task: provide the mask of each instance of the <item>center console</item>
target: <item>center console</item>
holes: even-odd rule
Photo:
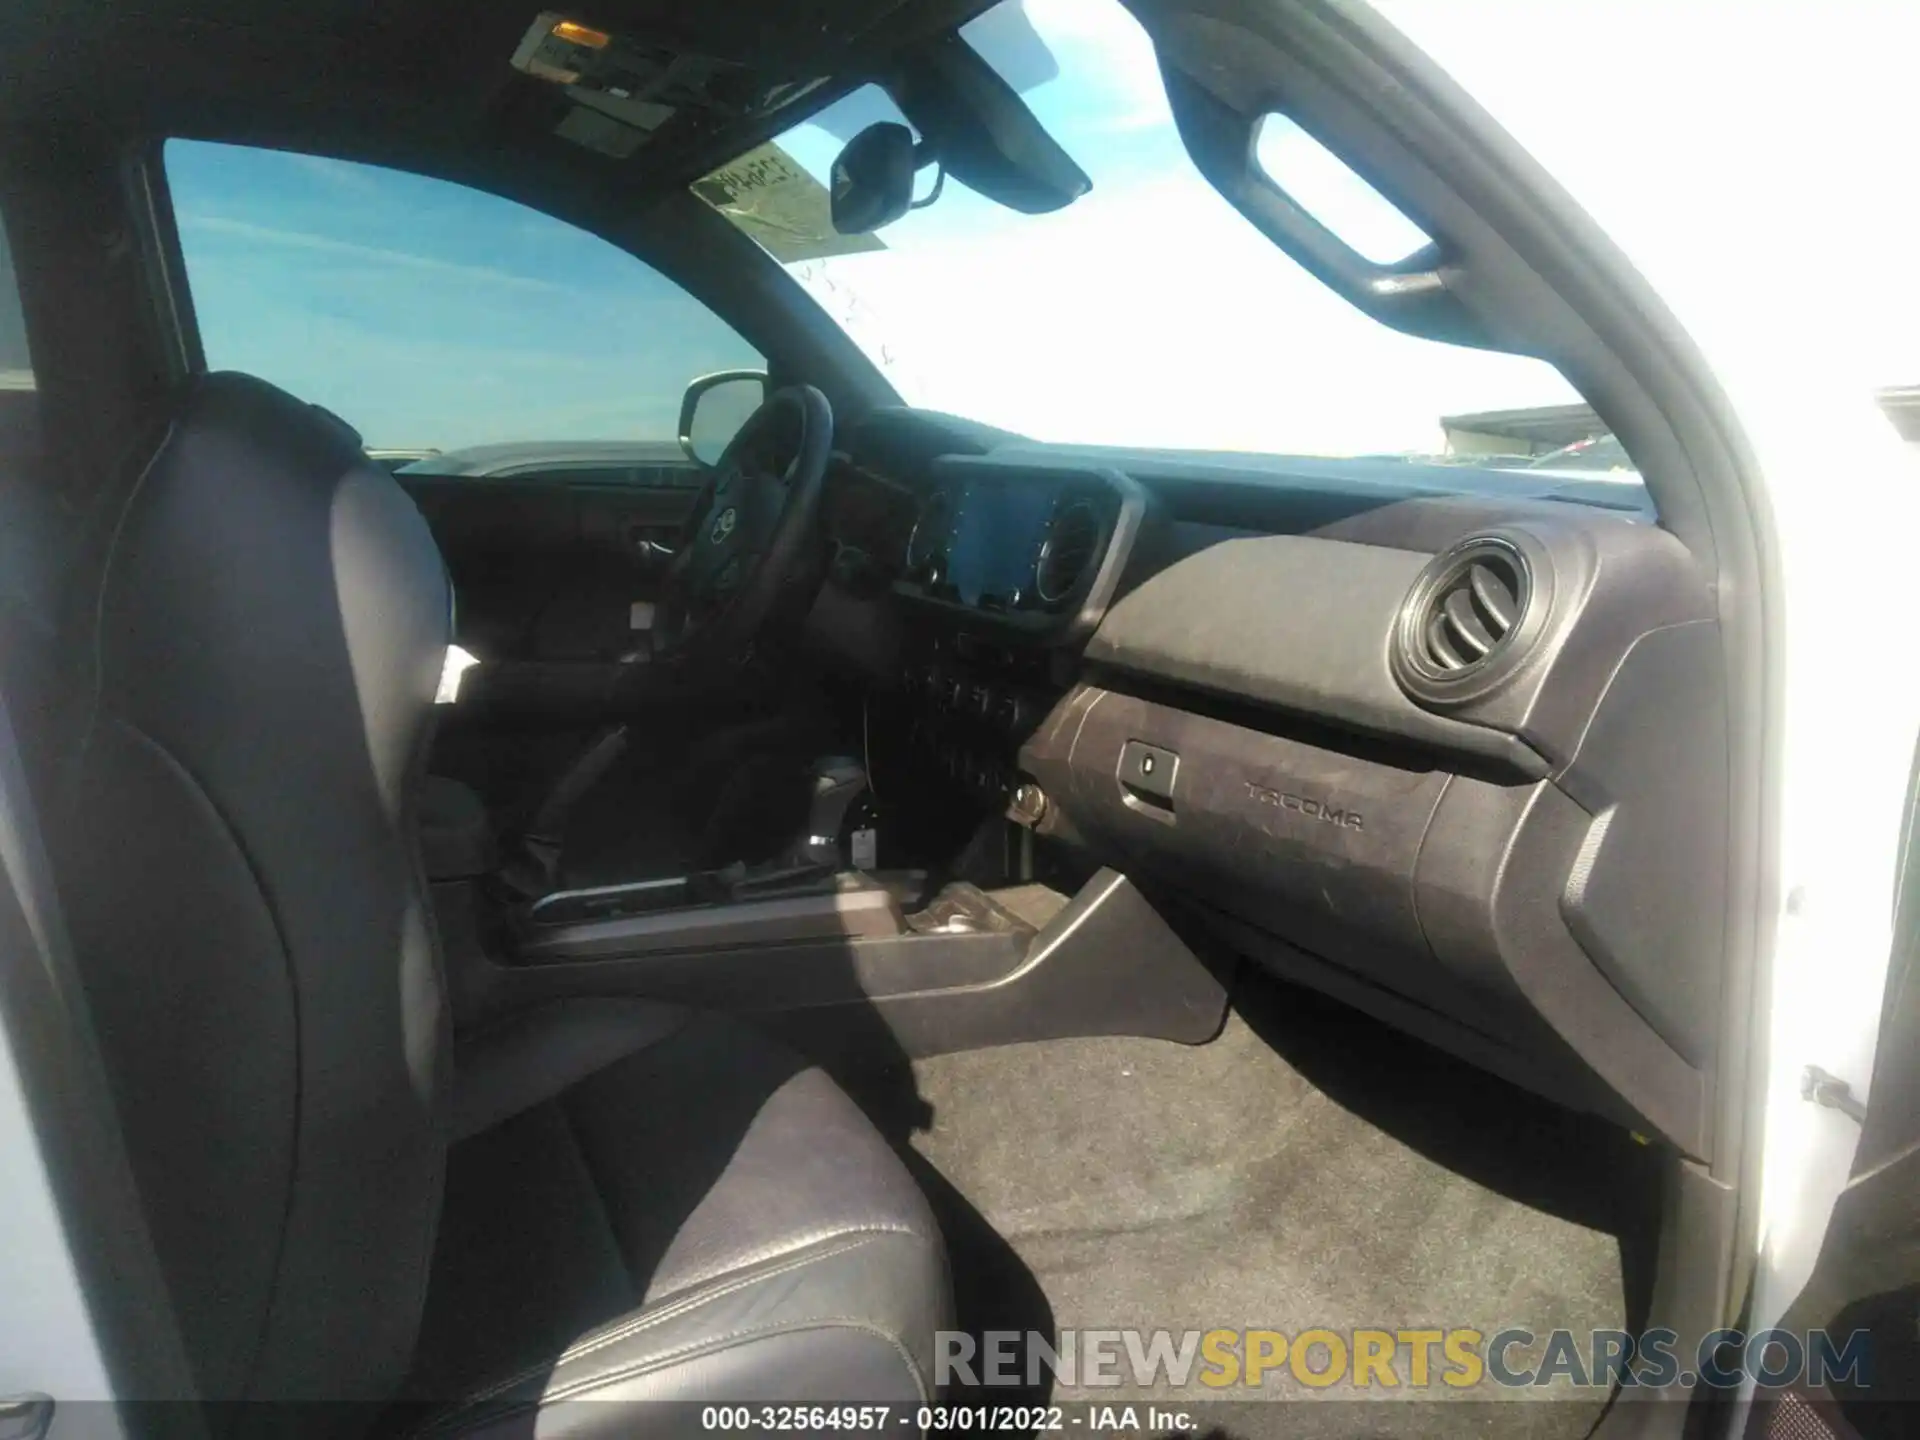
[[[501,915],[498,887],[485,876],[438,881],[432,888],[455,1025],[466,1030],[498,1016],[577,997],[626,996],[748,1016],[822,1062],[858,1067],[892,1065],[909,1056],[1066,1035],[1139,1034],[1197,1043],[1215,1033],[1227,996],[1218,968],[1202,961],[1125,876],[1102,870],[1071,895],[1031,882],[986,890],[960,881],[934,889],[924,872],[862,872],[791,861],[553,893]]]
[[[1215,1034],[1225,1013],[1224,965],[1197,954],[1128,878],[1112,871],[1053,873],[1063,889],[1026,882],[985,889],[961,882],[936,887],[923,872],[849,869],[875,810],[860,802],[866,775],[850,760],[815,766],[815,807],[804,834],[779,862],[544,894],[497,924],[477,897],[486,880],[465,881],[466,904],[449,892],[441,916],[457,1024],[481,1026],[493,1016],[574,997],[625,995],[747,1015],[821,1061],[893,1065],[905,1056],[1075,1035],[1134,1034],[1197,1043]],[[1123,475],[1082,465],[1013,464],[953,455],[937,461],[893,592],[906,621],[899,682],[916,748],[938,773],[988,810],[1003,809],[1019,780],[1018,753],[1076,680],[1075,658],[1109,606],[1148,512],[1145,492]],[[899,808],[914,799],[916,777],[888,773],[888,801]],[[1027,864],[971,873],[1033,874]],[[906,843],[907,855],[952,853]]]
[[[988,809],[1003,809],[1017,783],[1016,758],[1021,745],[1048,714],[1071,683],[1071,667],[1063,653],[980,640],[965,634],[953,636],[930,632],[910,646],[899,686],[913,708],[909,738],[922,763]]]
[[[516,959],[523,964],[565,963],[608,956],[633,957],[682,951],[730,949],[748,945],[902,934],[903,913],[917,903],[926,877],[912,872],[886,877],[797,865],[753,872],[743,867],[551,894],[530,905],[517,925]]]
[[[1009,462],[992,457],[951,455],[934,462],[907,541],[894,594],[910,609],[978,629],[1056,646],[1086,639],[1116,594],[1120,576],[1148,516],[1149,494],[1118,471],[1069,465]]]
[[[1127,476],[1101,468],[954,455],[935,461],[912,528],[894,594],[911,621],[899,687],[913,708],[912,741],[929,767],[988,808],[1003,808],[1018,780],[1014,764],[1019,748],[1074,680],[1073,659],[1111,603],[1148,513],[1148,495]]]
[[[956,881],[928,895],[924,875],[839,873],[744,894],[720,872],[558,896],[530,911],[500,940],[469,939],[445,909],[441,926],[459,1026],[483,1026],[491,1016],[576,997],[625,995],[744,1015],[822,1062],[858,1067],[896,1064],[904,1057],[1066,1035],[1139,1034],[1197,1043],[1217,1031],[1227,1002],[1222,975],[1196,955],[1124,875],[1101,870],[1072,896],[1035,883],[985,889]]]

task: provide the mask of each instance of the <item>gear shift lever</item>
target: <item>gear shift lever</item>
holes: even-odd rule
[[[849,807],[867,790],[866,773],[857,762],[847,757],[831,756],[816,760],[810,768],[808,818],[800,835],[779,857],[758,866],[736,866],[720,872],[735,898],[766,892],[798,888],[810,890],[823,884],[832,885],[835,876],[847,867],[847,856],[841,851],[840,836]]]
[[[848,864],[840,842],[848,809],[867,788],[866,772],[857,761],[845,756],[827,756],[815,761],[811,769],[811,786],[807,823],[798,841],[789,853],[793,863],[819,865],[838,871]]]

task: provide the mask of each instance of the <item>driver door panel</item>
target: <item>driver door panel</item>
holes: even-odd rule
[[[457,639],[492,671],[483,692],[563,713],[596,709],[625,657],[645,642],[633,624],[635,603],[652,603],[665,563],[649,546],[674,545],[699,495],[704,474],[692,465],[656,465],[527,473],[508,477],[404,475],[398,477],[418,503],[446,559],[455,590]]]

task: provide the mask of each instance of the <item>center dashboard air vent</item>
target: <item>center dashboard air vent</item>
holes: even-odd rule
[[[1053,519],[1035,565],[1035,592],[1043,604],[1053,605],[1065,600],[1091,569],[1096,559],[1101,535],[1100,519],[1092,504],[1086,501],[1076,501],[1061,509]]]
[[[1504,536],[1480,535],[1455,544],[1428,564],[1402,606],[1390,656],[1397,680],[1417,701],[1455,703],[1479,697],[1511,674],[1523,659],[1540,629],[1537,612],[1541,599],[1534,560],[1521,545]]]

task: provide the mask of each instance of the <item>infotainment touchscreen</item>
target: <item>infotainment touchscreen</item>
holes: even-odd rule
[[[1016,592],[1031,591],[1035,563],[1056,499],[1055,487],[1047,484],[995,484],[975,480],[962,491],[947,553],[947,578],[961,602],[972,606],[1001,607],[1011,605]]]

